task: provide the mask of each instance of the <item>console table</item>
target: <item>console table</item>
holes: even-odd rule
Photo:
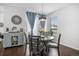
[[[23,45],[24,43],[24,33],[22,32],[16,33],[18,32],[13,32],[9,33],[4,33],[3,46],[3,48],[11,47],[16,46]]]

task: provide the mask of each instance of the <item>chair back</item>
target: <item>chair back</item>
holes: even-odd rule
[[[60,44],[60,42],[61,34],[59,34],[58,41],[58,48]]]
[[[60,32],[57,37],[57,41],[52,43],[56,43],[56,45],[52,44],[49,45],[49,48],[53,48],[57,48],[58,54],[58,56],[60,56],[60,52],[59,48],[61,35]],[[50,55],[53,55],[51,51],[53,51],[53,49],[51,49],[50,52],[49,56]],[[56,51],[56,50],[55,49],[55,51]]]
[[[27,44],[27,37],[25,32],[24,31],[25,40],[24,44],[25,42],[25,53],[24,53],[26,56]]]
[[[33,52],[37,53],[38,52],[39,54],[39,50],[40,40],[41,37],[39,36],[29,35],[29,45],[30,51],[30,55],[32,55],[31,52]]]

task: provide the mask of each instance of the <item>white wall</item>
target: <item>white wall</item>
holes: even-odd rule
[[[4,6],[4,5],[0,7],[0,21],[2,21],[3,21],[4,25],[3,29],[2,31],[0,27],[0,31],[4,33],[6,32],[6,30],[7,27],[11,30],[13,26],[16,26],[18,29],[23,28],[25,33],[27,30],[27,23],[26,19],[27,21],[26,15],[26,11],[23,10],[23,9],[9,6]],[[19,15],[22,19],[22,23],[18,25],[13,24],[11,21],[11,17],[15,15]],[[1,19],[2,19],[3,20],[1,20]]]
[[[59,24],[58,22],[59,26],[58,24],[59,30],[59,31],[62,35],[61,40],[61,44],[62,44],[69,47],[79,50],[79,44],[78,46],[79,42],[79,4],[75,4],[68,6],[65,8],[61,9],[57,11],[50,15],[53,16],[57,16],[58,18]]]
[[[4,7],[0,6],[0,23],[1,23],[5,22],[3,20],[3,15],[4,17],[3,12],[3,8]],[[3,27],[0,27],[0,32],[3,33]]]
[[[0,6],[0,23],[1,23],[5,22],[3,20],[3,15],[4,17],[3,12],[3,8],[4,7]],[[4,31],[3,32],[4,28],[2,27],[0,27],[0,33],[3,33]],[[1,42],[1,38],[0,40]]]
[[[6,32],[6,29],[5,28],[8,27],[10,28],[8,29],[12,29],[13,26],[16,26],[18,28],[22,28],[20,27],[24,28],[25,32],[26,30],[25,31],[26,27],[26,15],[24,10],[14,7],[12,7],[4,6],[4,29],[5,29],[4,32]],[[14,16],[15,15],[19,15],[22,19],[22,23],[18,25],[13,24],[11,21],[12,16]]]

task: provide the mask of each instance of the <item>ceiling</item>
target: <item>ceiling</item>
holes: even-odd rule
[[[3,5],[12,6],[21,8],[29,11],[38,13],[42,13],[42,4],[43,6],[43,12],[44,14],[48,14],[55,11],[68,5],[70,4],[68,3],[42,3],[44,4],[40,3],[5,3],[1,5]]]

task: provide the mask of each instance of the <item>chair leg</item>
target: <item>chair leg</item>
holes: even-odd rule
[[[60,56],[60,51],[58,46],[58,56]]]
[[[47,56],[49,53],[49,48],[47,46]]]

